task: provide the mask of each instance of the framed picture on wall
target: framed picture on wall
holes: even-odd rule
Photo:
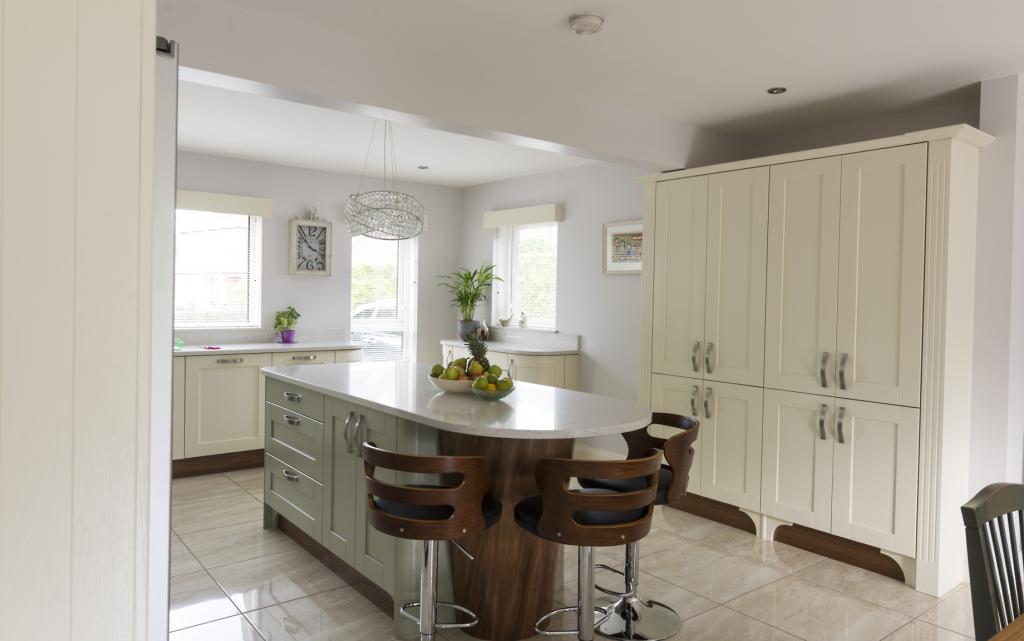
[[[290,233],[290,265],[289,274],[294,275],[306,275],[329,276],[331,272],[332,226],[330,222],[317,219],[304,219],[296,218],[291,220]]]
[[[631,220],[604,224],[604,264],[603,271],[607,274],[640,274],[642,265],[642,241],[643,237],[642,220]]]

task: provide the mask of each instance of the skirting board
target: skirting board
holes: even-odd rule
[[[895,560],[881,553],[879,549],[827,533],[797,525],[777,527],[774,540],[901,581],[905,579],[903,572]],[[756,532],[755,524],[748,515],[737,507],[698,495],[690,492],[679,507],[684,511],[752,533]],[[577,443],[575,453],[576,458],[617,460],[622,457],[618,454]]]
[[[172,461],[172,478],[179,478],[237,470],[264,466],[264,449],[246,451],[181,459]]]

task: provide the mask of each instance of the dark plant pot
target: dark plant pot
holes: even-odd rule
[[[471,334],[478,335],[481,327],[481,321],[475,320],[457,320],[457,336],[460,340],[467,334]]]
[[[280,340],[281,343],[288,344],[295,343],[296,329],[286,329],[279,332]]]

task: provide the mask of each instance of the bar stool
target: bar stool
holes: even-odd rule
[[[374,443],[364,443],[363,448],[364,468],[367,490],[367,520],[374,528],[393,537],[424,541],[420,583],[420,601],[402,605],[400,613],[418,624],[420,641],[434,641],[437,629],[473,627],[479,618],[465,607],[437,601],[437,551],[439,541],[449,540],[472,560],[473,556],[456,540],[464,536],[479,533],[498,522],[502,511],[501,502],[485,493],[488,481],[488,463],[485,457],[463,456],[425,456],[400,454],[379,448]],[[445,485],[404,485],[388,483],[375,478],[376,467],[412,474],[450,475],[462,478]],[[467,615],[471,620],[464,623],[436,623],[438,607],[449,608]],[[418,608],[419,616],[411,613]]]
[[[615,546],[632,543],[644,537],[650,530],[661,459],[661,451],[652,449],[642,457],[624,461],[599,461],[564,459],[546,459],[539,461],[534,472],[541,493],[523,500],[515,506],[515,520],[519,526],[539,537],[560,544],[578,546],[577,606],[556,609],[546,614],[535,623],[535,632],[542,636],[574,635],[581,641],[590,641],[594,638],[595,614],[600,614],[597,624],[608,618],[609,614],[594,607],[594,570],[593,547]],[[640,487],[623,492],[597,488],[568,489],[571,478],[624,479],[641,479]],[[577,629],[550,631],[540,629],[542,624],[554,616],[575,610],[577,617]]]
[[[615,600],[605,608],[610,615],[596,627],[599,635],[613,639],[659,641],[672,637],[680,628],[681,622],[678,614],[668,606],[657,601],[642,599],[638,593],[639,573],[639,542],[626,544],[624,571],[620,571],[607,565],[597,565],[598,569],[607,570],[623,576],[625,590],[621,592],[597,586],[598,590],[612,596]],[[662,450],[666,461],[660,472],[656,498],[656,505],[678,506],[686,494],[690,471],[695,453],[693,445],[698,435],[700,423],[696,418],[666,413],[653,413],[651,425],[662,425],[684,430],[666,440],[649,434],[649,427],[622,434],[628,446],[628,458],[642,457],[652,448]],[[623,492],[643,487],[644,479],[608,479],[582,478],[578,481],[583,487],[598,488]]]

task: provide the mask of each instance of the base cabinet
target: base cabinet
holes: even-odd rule
[[[654,411],[699,417],[704,416],[700,410],[703,391],[703,381],[698,378],[679,377],[655,374],[652,378],[651,395],[651,406]],[[695,452],[688,484],[688,492],[703,495],[701,470],[702,462],[702,443],[706,429],[702,426],[693,445]],[[667,437],[667,434],[655,433],[658,437]],[[652,426],[653,431],[660,426]]]
[[[701,403],[698,407],[702,410],[701,444],[701,495],[753,511],[761,511],[761,477],[763,389],[741,385],[704,381]]]
[[[184,415],[185,457],[195,457],[258,449],[263,448],[263,394],[261,368],[271,366],[271,355],[257,354],[186,356],[185,375],[185,410]]]
[[[501,367],[503,371],[507,371],[514,380],[568,389],[578,389],[578,356],[574,354],[560,355],[532,355],[514,354],[490,350],[487,355],[489,361]],[[460,358],[469,358],[470,354],[467,348],[442,344],[442,359],[444,363]]]

